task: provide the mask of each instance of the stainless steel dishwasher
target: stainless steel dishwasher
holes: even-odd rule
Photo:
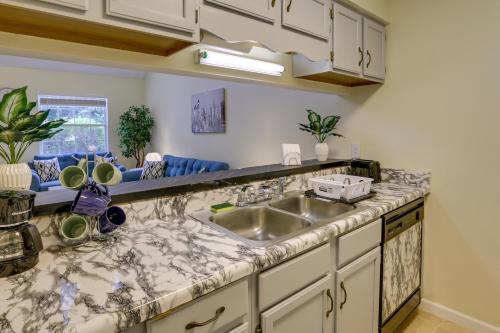
[[[412,312],[420,305],[421,295],[422,240],[422,225],[424,214],[424,199],[420,198],[406,205],[383,216],[383,233],[381,279],[381,288],[379,324],[380,333],[393,333],[408,316]]]

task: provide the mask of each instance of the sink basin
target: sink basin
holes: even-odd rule
[[[307,197],[304,195],[298,195],[290,197],[274,202],[270,203],[270,206],[294,214],[299,215],[315,222],[323,222],[330,221],[341,218],[344,214],[349,213],[357,208],[353,205],[337,202],[331,202]]]
[[[203,222],[211,224],[234,234],[253,245],[262,246],[266,246],[297,234],[311,226],[312,223],[306,219],[283,211],[276,210],[266,206],[247,206],[249,207],[239,208],[229,212],[214,214],[208,211],[195,213],[193,217]]]

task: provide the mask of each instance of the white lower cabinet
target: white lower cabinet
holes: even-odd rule
[[[336,312],[335,321],[336,333],[378,333],[379,294],[380,282],[380,247],[378,247],[344,267],[336,272]]]
[[[330,289],[332,282],[329,274],[318,281],[293,295],[261,314],[261,324],[260,328],[263,333],[331,333],[332,329],[334,304]]]

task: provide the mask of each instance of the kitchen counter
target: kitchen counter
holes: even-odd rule
[[[183,214],[183,208],[172,202],[172,214],[158,219],[149,219],[151,207],[131,204],[125,207],[130,221],[109,239],[95,247],[86,246],[71,250],[65,249],[53,244],[41,252],[39,264],[33,269],[21,274],[0,280],[0,332],[44,331],[57,332],[63,331],[80,332],[113,332],[125,329],[192,300],[239,279],[270,266],[321,243],[332,237],[348,232],[424,195],[429,191],[428,174],[408,176],[401,170],[388,170],[384,182],[373,186],[377,196],[359,203],[368,208],[352,215],[265,249],[253,248]]]

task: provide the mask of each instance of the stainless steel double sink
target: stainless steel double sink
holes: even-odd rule
[[[265,247],[298,235],[311,229],[346,217],[365,207],[337,202],[325,201],[308,197],[300,193],[286,195],[285,199],[238,208],[228,212],[215,214],[209,211],[202,211],[194,213],[192,217],[204,223],[211,225],[224,232],[253,246]]]

